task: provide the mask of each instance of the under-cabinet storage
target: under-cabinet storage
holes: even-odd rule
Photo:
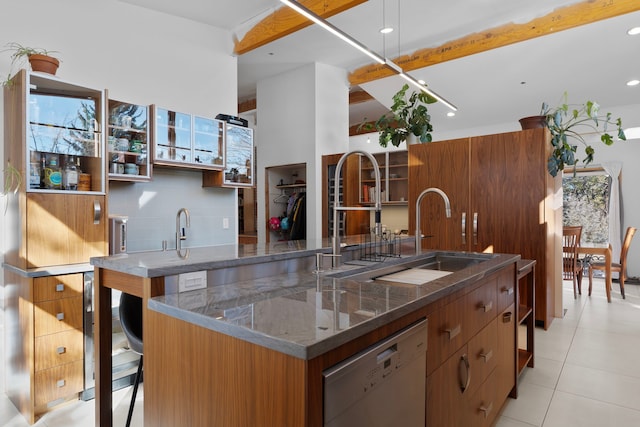
[[[499,294],[500,289],[515,286],[515,268],[511,267],[485,278],[482,284],[444,305],[428,316],[429,325],[427,375],[427,426],[490,426],[509,393],[516,387],[514,366],[516,355],[515,338],[516,334],[514,309],[515,293],[510,293],[511,302],[505,311],[499,313],[498,308],[509,299]]]
[[[84,388],[83,273],[77,273],[52,276],[30,277],[15,273],[5,266],[4,277],[5,281],[6,373],[6,394],[31,424],[36,421],[37,417],[56,405],[70,399],[75,399]]]
[[[151,179],[151,172],[149,150],[149,120],[148,107],[140,105],[131,104],[113,100],[108,100],[108,107],[109,112],[107,138],[108,175],[110,180],[129,181],[147,181]]]
[[[224,123],[218,120],[174,111],[152,105],[154,129],[154,165],[160,165],[199,169],[223,169],[225,165],[225,150]]]

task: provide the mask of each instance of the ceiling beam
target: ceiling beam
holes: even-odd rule
[[[242,40],[235,40],[234,54],[240,55],[248,52],[313,24],[314,23],[289,7],[283,6],[275,11],[255,25],[243,36]],[[322,0],[298,0],[299,3],[323,18],[327,18],[363,3],[369,0],[334,0],[330,1]]]
[[[586,0],[578,3],[559,8],[546,15],[532,20],[524,24],[517,24],[511,23],[465,36],[461,38],[447,42],[437,47],[421,49],[409,55],[403,55],[392,60],[406,71],[410,71],[471,55],[587,24],[640,10],[640,0]],[[357,69],[349,74],[349,81],[351,85],[357,85],[397,74],[384,65],[372,64]]]
[[[356,90],[349,93],[349,104],[356,104],[370,101],[375,99],[373,96],[363,90]],[[238,103],[238,114],[254,110],[257,108],[257,103],[255,97],[242,102]]]

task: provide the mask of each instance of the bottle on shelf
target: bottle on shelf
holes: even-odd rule
[[[63,173],[63,189],[75,191],[78,187],[78,171],[76,166],[74,156],[65,156],[65,163]]]
[[[62,174],[61,170],[59,166],[59,158],[57,154],[46,154],[46,163],[44,171],[43,169],[44,181],[44,188],[49,189],[61,189],[62,185]]]

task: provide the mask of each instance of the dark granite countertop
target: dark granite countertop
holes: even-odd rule
[[[428,305],[438,299],[471,285],[489,274],[518,261],[520,255],[490,254],[478,254],[488,256],[488,260],[421,285],[389,284],[359,279],[355,280],[348,277],[377,268],[373,265],[357,268],[349,272],[346,278],[344,272],[317,274],[304,271],[259,278],[221,285],[210,285],[204,289],[156,297],[149,300],[149,308],[188,322],[303,359],[311,359]],[[396,259],[377,264],[380,269],[430,257],[434,252],[416,256]],[[307,247],[288,256],[309,256]],[[163,270],[162,266],[148,267],[151,275]],[[176,272],[175,265],[164,266],[165,271]],[[211,264],[201,259],[202,270]],[[467,253],[437,252],[462,256]],[[286,255],[276,251],[267,256]],[[224,258],[223,254],[216,252],[216,257]],[[141,262],[145,258],[136,258]]]

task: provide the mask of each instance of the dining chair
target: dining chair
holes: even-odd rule
[[[578,257],[578,251],[581,236],[582,226],[563,226],[563,280],[572,280],[573,282],[574,299],[577,298],[576,285],[579,293],[581,294],[582,264]]]
[[[628,250],[634,235],[637,229],[634,227],[628,227],[626,232],[621,251],[619,261],[618,263],[611,262],[611,273],[618,272],[619,274],[620,291],[623,299],[625,299],[624,286],[624,282],[626,278],[626,261]],[[593,262],[589,264],[589,296],[591,295],[592,289],[593,270],[605,271],[606,275],[606,266],[604,262]],[[610,281],[605,276],[605,287]],[[607,295],[610,295],[610,288],[607,293]],[[608,300],[610,303],[610,298]]]

